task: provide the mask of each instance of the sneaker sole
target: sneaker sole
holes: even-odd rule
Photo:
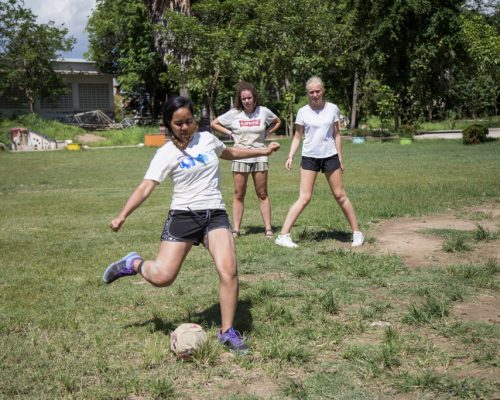
[[[104,273],[102,278],[103,282],[107,284],[111,283],[117,279],[120,278],[116,276],[116,274],[120,269],[124,267],[123,263],[125,263],[128,258],[134,256],[140,257],[139,256],[136,252],[131,252],[119,260],[110,264],[106,269]]]

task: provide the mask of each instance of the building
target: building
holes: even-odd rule
[[[82,60],[70,59],[63,60],[54,62],[54,70],[63,77],[68,89],[67,93],[61,96],[57,100],[37,99],[35,103],[35,112],[44,118],[51,119],[61,119],[67,116],[83,112],[98,110],[102,111],[110,116],[114,115],[113,76],[109,74],[104,74],[97,71],[94,62]],[[11,117],[29,112],[29,106],[27,101],[20,100],[16,102],[0,96],[0,115],[6,117]]]

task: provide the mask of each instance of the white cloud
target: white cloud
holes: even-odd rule
[[[83,53],[88,49],[88,39],[85,29],[89,15],[90,16],[92,9],[95,5],[95,0],[24,0],[25,7],[31,9],[33,13],[38,17],[37,22],[42,23],[46,23],[50,20],[55,22],[59,26],[64,25],[69,31],[69,35],[74,37],[76,42],[72,52],[62,54],[67,58],[83,58]]]

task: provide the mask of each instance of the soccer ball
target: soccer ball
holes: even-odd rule
[[[182,359],[189,359],[192,355],[201,345],[207,341],[207,335],[200,325],[193,323],[184,323],[180,325],[172,332],[170,340],[170,348],[176,355],[178,357]]]

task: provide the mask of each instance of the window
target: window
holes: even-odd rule
[[[73,103],[72,84],[66,84],[67,92],[56,99],[42,98],[41,103],[41,109],[73,109]]]
[[[7,109],[24,109],[28,107],[28,100],[26,96],[22,90],[18,89],[9,89],[4,92],[0,94],[0,108]]]
[[[80,83],[79,86],[79,97],[80,109],[85,110],[95,110],[104,108],[106,109],[110,107],[110,92],[108,84],[90,83]]]

